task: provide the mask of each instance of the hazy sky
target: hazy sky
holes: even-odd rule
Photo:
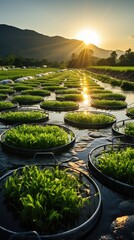
[[[98,46],[102,48],[115,50],[116,49],[126,50],[130,47],[134,51],[134,0],[0,0],[0,24],[6,24],[10,25],[15,26],[22,29],[29,29],[34,30],[45,35],[52,36],[58,35],[67,38],[72,39],[76,39],[77,33],[81,31],[86,28],[92,29],[97,32],[101,40]]]

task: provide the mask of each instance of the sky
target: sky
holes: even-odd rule
[[[86,29],[92,30],[97,33],[98,39],[97,46],[104,49],[115,50],[119,49],[125,51],[130,48],[134,51],[134,0],[0,0],[0,24],[5,24],[17,27],[23,29],[28,29],[33,30],[42,34],[50,36],[61,36],[65,38],[72,39],[77,39],[78,33]]]

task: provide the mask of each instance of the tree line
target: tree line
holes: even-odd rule
[[[19,56],[13,55],[10,55],[6,56],[2,58],[0,58],[0,66],[9,66],[22,67],[26,66],[24,67],[41,67],[45,66],[52,67],[58,67],[63,64],[62,63],[61,61],[60,63],[55,61],[53,62],[51,62],[46,59],[42,59],[40,60],[32,58],[26,58]]]
[[[134,51],[133,53],[129,47],[128,51],[127,49],[124,54],[122,54],[118,59],[118,53],[117,55],[116,51],[112,51],[109,57],[107,58],[98,59],[97,57],[94,57],[93,52],[91,49],[85,48],[87,49],[83,49],[78,55],[74,54],[72,54],[72,57],[68,64],[68,67],[77,68],[84,68],[86,67],[95,65],[100,66],[134,66]]]
[[[118,55],[116,51],[112,51],[109,57],[100,59],[94,56],[94,51],[88,48],[84,48],[86,49],[81,50],[79,54],[77,54],[73,53],[70,60],[67,62],[62,61],[60,62],[56,62],[58,61],[51,62],[46,59],[41,59],[41,60],[30,58],[26,58],[19,56],[11,55],[5,56],[7,57],[0,58],[0,66],[7,66],[24,67],[22,66],[29,67],[40,67],[44,66],[53,67],[61,67],[66,68],[64,67],[73,68],[84,68],[97,65],[98,66],[134,66],[134,53],[129,47],[129,49],[125,51],[125,53],[118,57]]]
[[[105,65],[116,66],[120,65],[118,66],[134,66],[134,52],[129,48],[130,49],[126,50],[124,54],[122,54],[118,59],[118,53],[117,55],[116,51],[113,51],[110,56],[110,57],[105,59],[101,59],[97,61],[97,65],[102,65],[100,66]]]

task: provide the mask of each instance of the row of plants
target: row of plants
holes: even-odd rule
[[[94,77],[99,80],[105,83],[108,83],[112,85],[113,86],[117,86],[121,87],[124,91],[134,91],[134,83],[129,81],[121,80],[113,78],[109,77],[111,76],[100,74],[90,73],[92,77]]]
[[[0,76],[0,80],[7,79],[11,79],[13,80],[19,78],[23,76],[23,77],[26,76],[31,76],[41,73],[50,72],[54,72],[56,71],[57,73],[57,69],[55,68],[28,68],[24,69],[18,68],[20,69],[15,68],[17,69],[2,70]]]

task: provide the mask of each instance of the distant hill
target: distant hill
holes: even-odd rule
[[[0,24],[0,57],[4,57],[4,56],[13,54],[16,55],[29,58],[42,59],[46,59],[50,61],[60,61],[65,60],[65,61],[70,59],[72,55],[72,53],[74,53],[78,54],[84,47],[84,45],[82,41],[73,39],[67,39],[60,36],[56,36],[50,37],[36,32],[32,30],[26,30],[28,29],[23,30],[15,27],[3,24]],[[105,58],[109,57],[112,51],[113,50],[105,50],[97,47],[97,46],[90,44],[89,48],[93,50],[95,56],[99,58]],[[120,54],[117,56],[119,56],[125,52],[118,50],[117,49],[117,54]]]

